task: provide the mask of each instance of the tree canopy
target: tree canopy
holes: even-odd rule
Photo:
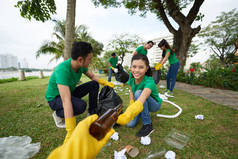
[[[128,9],[129,14],[134,14],[139,12],[141,16],[145,16],[147,12],[152,13],[156,15],[158,19],[162,20],[170,32],[174,35],[174,39],[173,44],[175,51],[177,54],[181,64],[182,69],[186,63],[187,53],[193,37],[200,31],[201,27],[199,26],[194,28],[190,27],[195,20],[201,20],[204,15],[201,13],[199,13],[199,10],[204,1],[205,0],[162,0],[122,0],[124,1],[118,0],[106,0],[108,1],[100,0],[91,0],[96,7],[101,5],[105,8],[112,7],[119,7],[123,6]],[[174,27],[169,19],[170,16],[179,26],[178,28]],[[186,8],[189,6],[193,6],[191,7],[187,15],[182,12],[184,8]],[[191,5],[190,4],[193,2],[193,4]]]
[[[122,65],[124,61],[124,57],[126,53],[131,53],[135,50],[132,50],[138,46],[138,45],[142,43],[142,38],[136,35],[131,35],[127,33],[123,33],[125,34],[118,35],[114,35],[114,38],[109,42],[108,47],[116,53],[116,54],[121,59],[121,63]]]
[[[55,22],[54,32],[51,34],[58,40],[54,41],[44,41],[40,48],[38,50],[36,54],[36,57],[38,57],[43,54],[51,54],[55,56],[49,61],[57,60],[64,57],[64,53],[63,52],[64,48],[65,34],[65,24],[66,24],[65,20],[59,21],[61,20],[53,20],[53,22]],[[78,25],[80,26],[75,26],[74,40],[77,41],[83,41],[91,43],[92,46],[94,51],[94,57],[96,57],[98,55],[100,55],[103,49],[103,44],[99,42],[92,38],[87,29],[87,26],[83,25]]]
[[[16,5],[14,6],[20,9],[20,15],[24,18],[31,20],[32,16],[35,20],[44,22],[50,19],[52,14],[56,14],[56,5],[54,0],[20,0],[22,1],[18,1]]]
[[[234,9],[228,12],[222,12],[221,15],[217,16],[215,21],[213,21],[198,34],[198,35],[204,39],[203,45],[206,46],[210,47],[216,57],[218,57],[222,63],[222,64],[226,64],[230,63],[233,59],[231,58],[236,58],[234,54],[236,47],[235,49],[235,44],[238,37],[238,10]]]

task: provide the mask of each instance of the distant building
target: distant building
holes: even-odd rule
[[[10,54],[1,54],[0,57],[0,68],[6,68],[13,67],[17,68],[18,66],[18,59],[17,57]]]
[[[21,67],[24,68],[29,68],[28,62],[27,62],[26,58],[23,58],[23,60],[21,60]]]

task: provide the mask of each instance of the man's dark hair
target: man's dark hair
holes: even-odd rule
[[[73,47],[72,45],[72,49],[71,56],[73,60],[75,60],[80,56],[84,58],[85,58],[89,55],[88,54],[93,52],[93,49],[90,43],[84,42],[74,42]]]
[[[147,44],[152,43],[152,47],[154,44],[154,42],[152,41],[148,41]]]
[[[116,54],[114,53],[112,53],[111,56],[116,56]]]

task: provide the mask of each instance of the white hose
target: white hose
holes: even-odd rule
[[[165,102],[172,104],[174,106],[178,109],[180,110],[175,114],[173,115],[169,115],[157,114],[157,117],[171,118],[175,118],[179,116],[182,112],[182,111],[181,107],[180,107],[176,104],[168,100],[161,94],[159,94],[160,98],[161,96],[164,103]]]

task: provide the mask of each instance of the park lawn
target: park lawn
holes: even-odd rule
[[[113,158],[114,151],[119,151],[129,144],[135,146],[140,150],[140,155],[136,158],[143,158],[151,151],[155,152],[163,148],[174,151],[177,159],[183,158],[204,159],[222,159],[226,158],[233,159],[238,158],[238,111],[221,105],[215,104],[200,97],[195,96],[179,90],[174,90],[175,98],[171,98],[171,100],[182,107],[183,111],[179,117],[172,119],[160,118],[156,117],[156,113],[150,113],[155,131],[150,136],[152,141],[149,146],[140,145],[140,139],[135,136],[136,132],[142,127],[141,121],[135,128],[127,128],[123,126],[115,128],[120,137],[118,141],[109,141],[107,145],[101,150],[96,159],[108,159]],[[40,142],[41,146],[40,152],[36,154],[33,158],[38,159],[45,159],[53,149],[62,144],[66,131],[55,126],[52,116],[52,111],[45,100],[44,96],[49,78],[42,79],[34,79],[26,81],[19,81],[0,84],[0,137],[17,136],[27,135],[31,137],[33,143]],[[172,147],[166,144],[164,140],[165,136],[174,128],[183,133],[188,135],[190,139],[185,147],[181,150]],[[128,90],[128,84],[123,87],[117,86],[116,91],[123,100],[124,110],[129,103]],[[163,103],[161,109],[158,113],[163,114],[175,114],[177,110],[169,104]],[[198,114],[204,114],[205,120],[197,120],[193,117]],[[87,111],[76,118],[78,122],[87,116]],[[83,82],[88,81],[87,77],[82,77]],[[159,88],[159,92],[164,91]],[[88,97],[83,97],[87,101]]]

